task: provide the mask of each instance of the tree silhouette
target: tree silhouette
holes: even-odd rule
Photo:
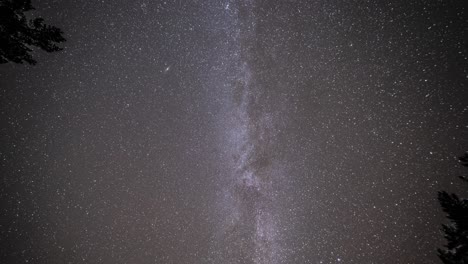
[[[456,194],[450,194],[444,191],[438,192],[438,199],[443,209],[451,223],[449,224],[444,224],[442,228],[448,243],[446,244],[444,249],[438,249],[438,255],[444,264],[468,264],[468,199],[459,198]],[[462,165],[468,168],[468,152],[458,159]],[[468,180],[466,177],[461,176],[459,177],[468,184]]]
[[[55,44],[66,41],[62,35],[63,33],[59,28],[45,24],[42,18],[27,19],[25,13],[34,9],[31,4],[31,0],[0,0],[0,63],[5,63],[9,62],[20,63],[26,62],[33,65],[36,63],[31,54],[33,45],[47,52],[53,52],[63,50]]]

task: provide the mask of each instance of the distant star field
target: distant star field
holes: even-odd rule
[[[455,158],[468,150],[468,16],[464,1],[344,1],[270,0],[62,1],[33,1],[36,14],[65,32],[64,50],[56,53],[34,52],[38,65],[0,64],[0,176],[0,263],[64,263],[277,264],[352,264],[441,263],[435,250],[445,244],[441,224],[447,222],[436,198],[439,190],[463,192],[464,186],[456,178],[464,172]]]

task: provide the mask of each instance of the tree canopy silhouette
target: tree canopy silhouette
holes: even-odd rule
[[[44,19],[40,18],[28,19],[24,13],[35,9],[31,6],[31,0],[0,0],[0,63],[5,63],[9,62],[20,63],[26,62],[33,65],[37,63],[31,55],[32,49],[34,46],[48,52],[54,52],[62,50],[57,44],[65,41],[62,30],[56,27],[50,25],[44,24]]]
[[[451,223],[443,225],[443,230],[448,243],[446,244],[444,249],[438,249],[438,255],[444,264],[468,264],[468,199],[459,198],[456,194],[450,194],[444,191],[438,193],[438,199],[443,209]],[[458,159],[463,166],[468,167],[468,152]],[[459,177],[468,184],[468,180],[466,177],[461,176]]]

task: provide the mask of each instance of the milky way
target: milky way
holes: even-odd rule
[[[255,48],[256,40],[256,15],[253,10],[255,6],[255,1],[234,1],[225,4],[226,25],[226,32],[229,37],[230,49],[224,50],[223,54],[218,54],[221,59],[221,63],[233,71],[224,73],[227,78],[223,79],[226,84],[217,88],[226,90],[225,112],[220,116],[221,126],[224,131],[220,142],[226,150],[228,166],[220,177],[226,177],[228,181],[223,181],[222,194],[220,204],[224,216],[215,243],[219,243],[215,250],[214,263],[277,263],[280,257],[277,241],[279,233],[277,226],[277,210],[274,182],[278,180],[279,175],[275,168],[277,160],[273,151],[275,143],[275,135],[278,127],[275,123],[277,115],[267,105],[271,103],[268,99],[269,90],[257,81],[257,73],[254,63],[256,54],[251,51]]]

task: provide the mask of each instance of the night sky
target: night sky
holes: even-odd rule
[[[34,13],[65,32],[64,50],[56,53],[34,52],[38,65],[0,64],[0,210],[0,263],[206,263],[210,264],[357,263],[440,263],[435,250],[445,243],[440,227],[446,220],[437,200],[437,190],[463,192],[463,183],[455,177],[464,172],[455,159],[468,149],[468,12],[465,1],[360,1],[254,0],[81,1],[33,0]]]

